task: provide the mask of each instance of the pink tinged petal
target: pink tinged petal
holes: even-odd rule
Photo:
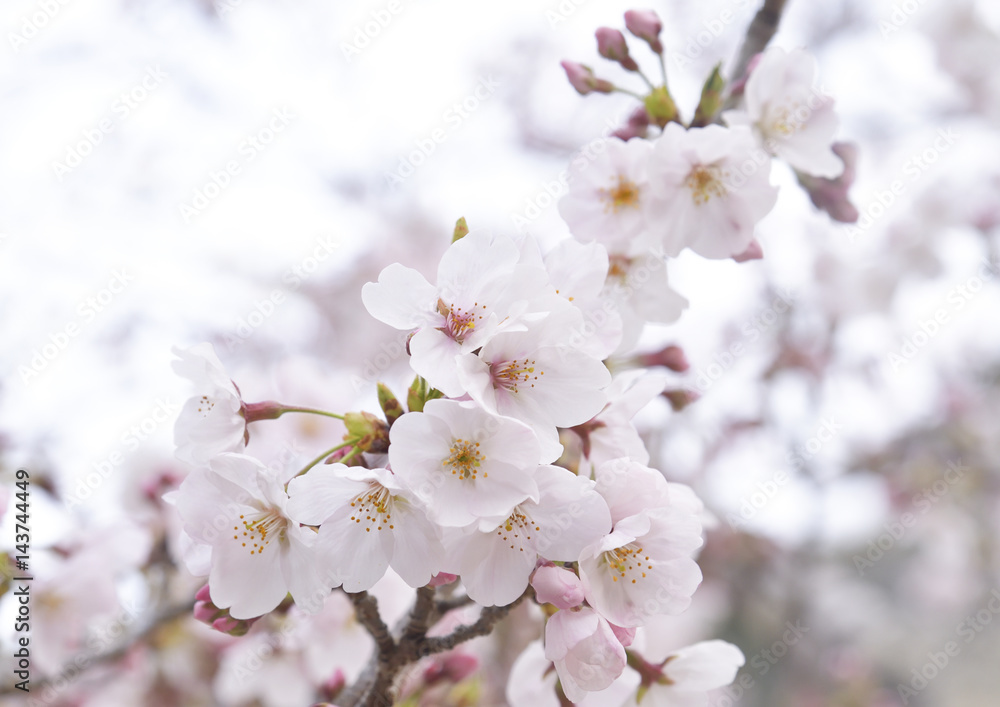
[[[288,545],[281,558],[282,569],[291,595],[297,606],[308,613],[313,614],[320,612],[332,588],[339,583],[333,571],[321,569],[318,553],[315,548],[317,537],[315,532],[307,528],[291,526],[286,531],[288,535]]]
[[[667,483],[662,474],[630,459],[622,457],[601,464],[595,471],[596,489],[607,503],[613,520],[616,524],[629,517],[637,517],[645,511],[663,506],[669,503],[670,496]],[[637,526],[638,534],[644,534],[648,530]],[[630,525],[626,523],[619,528],[623,530]]]
[[[469,234],[451,245],[441,258],[438,269],[438,283],[442,296],[448,299],[457,293],[478,292],[494,281],[502,281],[516,266],[520,257],[518,247],[511,239],[503,236],[495,238],[484,231]]]
[[[220,608],[228,608],[231,615],[238,619],[247,619],[260,616],[273,610],[287,596],[288,589],[281,566],[281,551],[278,543],[270,543],[262,552],[252,555],[234,540],[234,544],[228,544],[215,549],[209,583],[212,602]]]
[[[669,679],[674,682],[677,689],[687,691],[708,691],[731,684],[740,668],[746,661],[739,648],[727,642],[719,640],[711,640],[692,645],[679,651],[669,658],[663,670]]]
[[[545,658],[544,647],[539,639],[529,644],[513,663],[507,685],[505,695],[508,703],[512,705],[530,705],[534,707],[560,707],[560,702],[556,695],[555,688],[558,677],[555,672],[550,670],[551,662]]]
[[[342,583],[345,592],[358,592],[368,590],[383,577],[389,565],[389,555],[386,550],[386,544],[392,551],[392,530],[384,525],[381,530],[360,513],[355,513],[349,506],[334,514],[319,529],[318,547],[328,567],[328,574],[336,577],[336,584]]]
[[[498,414],[497,403],[497,395],[491,377],[489,364],[479,356],[471,353],[459,356],[456,360],[457,376],[464,391],[488,412],[492,414]]]
[[[545,256],[545,265],[552,283],[561,297],[576,298],[589,297],[598,295],[603,287],[609,264],[607,249],[599,243],[584,244],[572,239],[563,240]]]
[[[406,508],[397,502],[394,517],[397,521],[394,533],[395,546],[390,561],[391,567],[406,583],[415,588],[425,586],[437,575],[444,563],[444,550],[438,530],[429,520],[423,512],[416,508]]]
[[[584,608],[579,610],[560,611],[550,618],[545,628],[546,657],[553,660],[566,696],[574,702],[579,702],[590,692],[607,689],[624,670],[626,663],[625,650],[614,634],[607,621],[590,609]]]
[[[342,477],[349,468],[340,463],[316,467],[305,475],[296,477],[289,482],[288,489],[289,498],[287,509],[289,516],[298,522],[310,525],[319,525],[339,509],[347,505],[359,494],[367,488],[367,482]]]
[[[377,283],[366,283],[362,289],[362,300],[366,308],[373,317],[397,329],[408,330],[425,325],[435,320],[438,295],[436,289],[417,271],[394,262],[380,273]]]
[[[533,529],[505,521],[493,531],[485,532],[476,531],[465,537],[460,553],[460,574],[469,596],[478,603],[485,606],[504,606],[516,600],[524,591],[528,585],[530,575],[535,566],[537,557],[528,538]]]
[[[184,523],[184,529],[193,541],[213,546],[223,541],[226,532],[241,512],[257,510],[251,504],[254,499],[240,486],[210,470],[197,470],[186,478],[178,491],[176,505],[179,514]]]
[[[193,382],[196,386],[205,388],[216,387],[224,390],[234,396],[238,396],[238,392],[210,343],[205,342],[185,349],[176,346],[172,348],[172,353],[179,358],[172,362],[172,368],[179,375]]]
[[[464,392],[458,373],[456,358],[462,351],[462,345],[443,332],[435,328],[422,328],[409,340],[410,360],[411,368],[418,374],[425,378],[431,386],[452,397],[462,396]]]
[[[522,506],[541,530],[534,545],[540,555],[552,561],[577,561],[585,547],[599,540],[611,531],[611,516],[605,501],[595,489],[595,483],[560,467],[550,466],[540,466],[535,474],[540,496],[538,504],[527,503]]]

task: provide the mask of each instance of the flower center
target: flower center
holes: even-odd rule
[[[243,547],[249,549],[251,555],[261,555],[265,546],[269,545],[272,539],[283,539],[288,521],[277,508],[268,508],[248,517],[241,514],[239,518],[243,526],[242,532],[238,525],[234,525],[234,540],[240,541]]]
[[[638,207],[641,188],[623,175],[619,174],[615,185],[610,189],[600,189],[599,193],[605,204],[605,212],[612,212],[617,213],[624,209]]]
[[[207,418],[210,414],[215,406],[215,401],[204,395],[202,395],[198,403],[197,411],[202,414],[203,418]]]
[[[607,278],[616,280],[622,283],[626,281],[631,265],[631,259],[627,257],[619,255],[611,255],[609,259],[609,269]]]
[[[544,375],[544,371],[540,370],[535,375],[535,360],[526,358],[518,360],[501,363],[490,364],[491,377],[494,387],[501,388],[516,393],[520,384],[528,384],[532,388],[536,387],[534,382],[540,375]]]
[[[612,574],[612,580],[616,583],[619,579],[630,580],[632,584],[636,583],[637,577],[646,578],[646,573],[643,568],[652,569],[649,556],[643,555],[643,548],[637,547],[633,542],[619,548],[604,552],[603,559],[608,566]]]
[[[372,482],[368,491],[357,496],[350,504],[355,513],[350,518],[360,525],[364,521],[366,532],[370,532],[373,525],[378,530],[382,530],[386,525],[391,531],[395,526],[391,523],[392,497],[388,489],[377,482]]]
[[[481,465],[485,458],[478,448],[481,445],[477,442],[469,442],[462,439],[454,439],[450,449],[450,456],[443,460],[442,465],[450,468],[452,473],[462,479],[476,480]],[[487,478],[487,473],[483,472],[483,477]]]
[[[692,191],[692,201],[697,205],[705,204],[713,197],[724,197],[728,191],[722,180],[725,175],[719,167],[712,165],[696,165],[685,179],[685,186]]]
[[[471,310],[466,311],[462,308],[447,304],[439,298],[437,304],[437,311],[445,318],[445,326],[438,328],[457,342],[462,343],[467,336],[474,331],[477,319],[482,320],[483,314],[476,314],[476,308],[486,309],[486,305],[480,305],[476,301]]]
[[[769,116],[770,134],[777,134],[786,137],[790,136],[801,129],[808,115],[808,109],[804,115],[801,112],[802,106],[800,102],[796,101],[792,104],[779,106],[772,109]]]
[[[540,527],[529,517],[524,514],[518,507],[494,532],[506,542],[510,544],[510,548],[515,549],[519,544],[518,551],[523,552],[523,542],[532,540],[531,531],[540,531]]]

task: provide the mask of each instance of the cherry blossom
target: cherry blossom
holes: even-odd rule
[[[644,202],[646,219],[655,225],[655,232],[648,245],[674,257],[687,247],[705,258],[728,258],[746,251],[753,239],[755,224],[769,212],[776,202],[777,189],[769,183],[770,161],[768,155],[758,150],[750,129],[745,127],[726,128],[716,125],[686,130],[676,123],[669,123],[654,144],[649,169],[649,184],[653,197]]]
[[[518,504],[506,519],[498,524],[484,522],[473,532],[454,537],[449,547],[469,596],[482,605],[505,605],[517,598],[526,588],[539,556],[554,561],[576,561],[585,546],[597,540],[610,530],[611,520],[605,501],[594,489],[595,483],[556,466],[540,466],[534,474],[540,492],[537,502],[529,499]]]
[[[459,354],[473,352],[487,342],[500,328],[514,311],[515,303],[543,292],[547,284],[544,272],[537,268],[519,267],[519,248],[507,237],[493,238],[485,233],[470,233],[451,245],[440,260],[436,285],[432,285],[418,272],[397,263],[382,270],[377,283],[367,283],[362,290],[362,300],[372,316],[397,329],[415,331],[408,344],[413,369],[446,395],[457,396],[463,392],[455,371],[454,358]]]
[[[292,520],[287,513],[288,497],[280,480],[259,461],[246,455],[227,453],[213,458],[206,469],[200,469],[188,476],[172,498],[184,523],[184,529],[195,542],[211,548],[210,592],[212,603],[221,608],[228,608],[232,617],[240,619],[252,618],[272,611],[290,592],[298,605],[311,612],[318,611],[333,584],[316,570],[315,553],[316,533]]]
[[[193,465],[203,465],[212,457],[220,453],[242,451],[246,443],[246,421],[242,411],[244,406],[239,391],[226,372],[210,343],[203,343],[184,349],[175,346],[173,353],[180,358],[172,363],[175,372],[191,381],[198,393],[184,404],[175,424],[176,457]]]
[[[652,195],[648,175],[652,148],[645,140],[632,140],[625,142],[617,138],[608,138],[596,144],[588,154],[597,153],[591,160],[584,156],[577,157],[570,165],[568,180],[569,191],[559,202],[559,212],[576,238],[585,243],[595,241],[602,243],[611,251],[631,254],[635,242],[648,229],[644,207]]]
[[[833,99],[826,95],[816,85],[818,70],[816,59],[803,49],[788,51],[772,46],[763,53],[747,80],[744,92],[745,110],[724,112],[724,119],[730,126],[750,126],[759,142],[771,154],[787,162],[796,169],[813,176],[831,179],[842,173],[845,163],[832,151],[838,120],[833,108]]]
[[[301,523],[320,526],[316,548],[317,555],[327,567],[336,584],[342,583],[345,591],[354,592],[370,589],[385,573],[389,565],[412,587],[424,586],[439,569],[443,559],[443,550],[438,531],[392,473],[384,469],[349,468],[341,464],[331,464],[291,480],[288,487],[289,497],[288,514]]]
[[[464,527],[488,518],[497,523],[510,515],[516,505],[528,499],[538,501],[538,486],[533,476],[542,459],[540,444],[529,426],[512,419],[491,415],[473,403],[448,400],[432,400],[425,405],[423,412],[405,414],[391,427],[389,457],[392,470],[426,507],[427,512],[433,521],[445,527]]]
[[[676,614],[685,610],[702,578],[700,569],[691,556],[702,545],[700,513],[700,504],[681,485],[670,485],[654,470],[621,458],[607,463],[597,469],[597,488],[607,501],[613,521],[612,532],[584,550],[578,566],[588,602],[610,621],[622,627],[641,626],[650,615]]]
[[[746,662],[743,653],[735,646],[722,640],[709,640],[684,648],[669,656],[662,668],[662,681],[651,682],[641,702],[656,707],[705,707],[708,703],[708,691],[732,684],[739,668]]]
[[[545,629],[545,657],[553,662],[564,693],[572,702],[579,702],[590,692],[602,690],[610,686],[623,671],[626,664],[625,650],[606,619],[588,606],[575,609],[559,611],[548,620]]]

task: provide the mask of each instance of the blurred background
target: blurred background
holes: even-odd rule
[[[636,103],[626,95],[578,97],[558,63],[572,58],[627,86],[630,77],[598,57],[592,32],[601,25],[622,28],[627,3],[608,0],[519,0],[489,5],[449,0],[4,0],[0,13],[0,317],[0,471],[11,510],[15,469],[31,472],[35,675],[45,705],[307,705],[337,668],[356,675],[358,637],[347,604],[332,600],[319,620],[290,613],[234,640],[193,621],[156,622],[200,585],[175,569],[177,523],[159,498],[189,471],[172,457],[172,419],[192,390],[170,370],[171,348],[210,340],[247,400],[271,399],[341,411],[373,406],[377,379],[402,394],[410,380],[398,333],[369,318],[359,288],[395,260],[432,274],[460,215],[476,230],[533,234],[551,245],[569,234],[554,207],[562,173],[575,153],[620,126]],[[716,636],[740,645],[748,659],[734,686],[712,697],[712,706],[996,705],[1000,654],[1000,277],[1000,4],[986,0],[790,0],[775,45],[812,51],[842,120],[838,139],[858,144],[855,226],[836,223],[814,208],[786,165],[774,163],[779,202],[756,230],[766,258],[742,264],[683,256],[671,265],[672,283],[691,303],[678,324],[648,330],[639,351],[679,344],[691,365],[671,386],[700,393],[699,401],[676,413],[660,398],[639,419],[656,466],[671,480],[692,484],[717,519],[700,559],[706,578],[689,613],[649,630],[650,654]],[[731,63],[758,4],[750,0],[665,0],[651,3],[663,19],[670,87],[687,117],[712,66]],[[538,629],[538,618],[524,606],[497,639],[471,644],[486,666],[466,693],[436,697],[436,704],[501,705],[508,665]],[[299,467],[341,434],[337,423],[282,419],[254,436],[249,450],[269,464]],[[9,681],[16,607],[9,593],[0,602],[0,666]],[[398,586],[382,590],[386,611],[403,611],[407,599]],[[13,550],[13,510],[0,525],[0,549]],[[632,55],[653,71],[655,58],[634,42]]]

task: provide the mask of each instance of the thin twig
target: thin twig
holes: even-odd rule
[[[730,84],[742,78],[745,74],[751,60],[754,56],[764,50],[777,31],[788,0],[764,0],[763,6],[756,14],[747,30],[743,43],[739,51],[737,59],[730,73]],[[736,107],[742,99],[738,96],[730,96],[727,100],[724,109],[730,109]]]
[[[83,673],[99,665],[120,659],[134,645],[139,643],[163,625],[183,616],[191,614],[194,605],[193,601],[167,608],[150,621],[147,625],[127,640],[120,643],[109,651],[92,655],[83,654],[76,657],[57,674],[32,682],[31,689],[38,691],[55,682],[66,684],[80,678]],[[24,695],[22,691],[11,685],[0,688],[0,697],[12,695]]]

